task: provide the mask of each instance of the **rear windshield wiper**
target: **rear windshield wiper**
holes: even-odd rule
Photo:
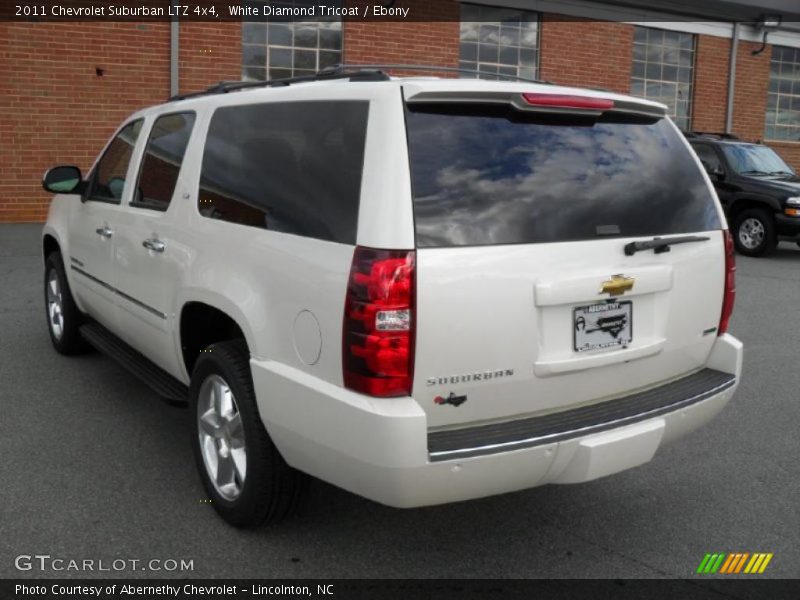
[[[624,246],[624,253],[628,256],[634,255],[636,252],[653,249],[655,254],[671,251],[670,250],[671,245],[695,242],[706,241],[711,238],[703,236],[682,236],[684,237],[664,238],[655,238],[651,240],[631,242]]]

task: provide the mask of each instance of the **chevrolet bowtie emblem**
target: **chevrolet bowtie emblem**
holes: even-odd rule
[[[613,296],[618,296],[633,288],[635,278],[631,277],[626,277],[620,274],[621,275],[613,275],[610,280],[603,281],[599,293],[607,293]]]

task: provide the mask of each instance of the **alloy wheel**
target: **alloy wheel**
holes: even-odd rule
[[[241,494],[246,476],[246,454],[245,435],[241,417],[233,392],[225,380],[217,374],[211,374],[204,381],[200,388],[197,406],[198,432],[201,453],[208,476],[216,491],[225,499],[231,501],[236,500]]]
[[[59,282],[58,275],[55,269],[51,269],[48,274],[46,290],[48,319],[49,325],[52,333],[56,340],[60,340],[63,334],[64,328],[63,302],[61,288]]]
[[[738,234],[741,244],[749,250],[753,250],[757,248],[764,242],[765,234],[765,228],[762,222],[758,219],[751,217],[744,220],[740,225]]]

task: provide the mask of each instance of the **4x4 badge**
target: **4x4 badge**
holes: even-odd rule
[[[635,278],[631,277],[626,277],[623,275],[619,274],[617,275],[613,275],[610,280],[603,281],[599,293],[607,293],[613,296],[618,296],[633,288]]]
[[[434,401],[437,405],[449,404],[457,407],[464,403],[467,399],[467,395],[457,396],[451,392],[447,398],[440,396],[435,396]]]

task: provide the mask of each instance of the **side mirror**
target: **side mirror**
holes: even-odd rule
[[[58,166],[48,170],[44,175],[42,181],[42,186],[46,191],[54,193],[68,193],[75,192],[82,181],[82,175],[80,169],[75,166]]]

